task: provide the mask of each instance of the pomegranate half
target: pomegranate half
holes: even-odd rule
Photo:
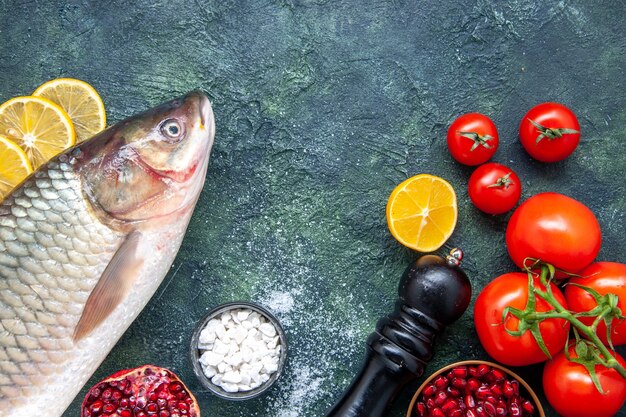
[[[151,365],[147,365],[136,368],[117,372],[93,386],[87,394],[82,404],[81,417],[200,417],[200,411],[196,399],[179,378],[171,370]]]

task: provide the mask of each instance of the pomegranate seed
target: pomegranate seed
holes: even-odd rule
[[[137,400],[135,407],[139,409],[144,409],[146,405],[146,401],[145,398],[142,397]]]
[[[438,376],[434,381],[434,384],[437,389],[441,390],[445,388],[448,384],[448,379],[442,376]]]
[[[441,410],[447,415],[452,411],[458,408],[458,406],[457,402],[453,399],[449,399],[441,406]]]
[[[506,380],[508,381],[505,381],[502,388],[503,394],[506,398],[510,398],[515,394],[511,381]]]
[[[534,405],[530,402],[531,401],[526,400],[522,403],[522,408],[525,413],[531,415],[534,413],[535,409]]]
[[[170,417],[170,413],[166,410],[163,410],[159,412],[159,417]]]
[[[506,407],[496,406],[496,416],[501,417],[503,417],[507,416],[508,413]]]
[[[493,394],[493,395],[497,396],[501,396],[503,394],[502,389],[500,385],[496,383],[493,383],[489,388]]]
[[[477,367],[473,366],[470,366],[468,369],[469,375],[473,377],[475,377],[479,374],[478,373]]]
[[[445,415],[443,411],[439,408],[435,408],[431,410],[430,415],[432,417],[445,417]]]
[[[513,389],[513,391],[515,396],[519,396],[519,382],[515,380],[513,380],[511,381],[511,385]]]
[[[89,400],[92,401],[94,401],[98,399],[101,395],[101,390],[97,387],[95,388],[94,388],[90,394]]]
[[[477,417],[488,417],[487,414],[482,406],[477,406],[475,410]]]
[[[155,402],[157,399],[157,393],[155,392],[153,392],[148,395],[148,400],[152,402]]]
[[[109,404],[104,405],[103,410],[104,413],[112,413],[115,411],[116,407],[112,404],[109,403]]]
[[[458,389],[452,386],[449,386],[446,391],[450,397],[460,397],[461,393],[462,392]]]
[[[509,402],[508,406],[509,416],[514,417],[521,417],[522,415],[522,411],[518,402],[517,398],[512,398]]]
[[[448,414],[448,417],[462,417],[463,413],[461,409],[457,409],[452,411]]]
[[[171,384],[170,383],[169,390],[172,393],[176,393],[182,390],[182,386],[180,383],[176,382],[175,382]]]
[[[493,404],[495,403],[487,402],[488,401],[484,402],[482,406],[489,417],[496,417],[497,415],[496,406]]]
[[[188,410],[188,405],[186,403],[182,402],[181,401],[178,405],[178,406],[181,411],[186,410],[184,411]]]
[[[157,404],[161,410],[167,406],[167,400],[163,398],[158,398],[157,400]]]
[[[123,409],[125,410],[118,410],[120,417],[131,417],[132,415],[131,411],[127,409]]]
[[[462,378],[466,378],[468,375],[468,370],[467,366],[462,365],[464,366],[459,366],[453,369],[451,372],[455,377]]]
[[[150,413],[151,412],[155,413],[158,411],[158,407],[157,404],[152,402],[153,403],[148,403],[146,407],[146,411]]]
[[[492,368],[489,366],[485,364],[480,364],[477,368],[477,376],[480,377],[487,375],[491,370]]]
[[[439,391],[435,396],[434,400],[436,405],[441,406],[448,398],[445,392],[441,391]]]
[[[90,408],[93,413],[97,413],[101,411],[104,404],[103,403],[101,400],[96,400],[90,407]]]
[[[467,394],[464,398],[464,401],[465,405],[468,409],[472,409],[476,406],[474,398],[471,394]]]
[[[454,387],[461,389],[465,388],[466,384],[467,386],[467,381],[464,379],[460,377],[455,377],[457,378],[453,378],[451,382]]]
[[[137,417],[147,417],[147,415],[144,411],[140,411],[134,415]]]
[[[417,402],[415,407],[418,417],[423,417],[427,416],[427,411],[426,404],[422,402]]]
[[[119,406],[123,408],[126,407],[128,407],[129,403],[129,399],[127,398],[122,398],[119,402]]]
[[[489,388],[485,386],[480,386],[475,392],[476,397],[479,399],[483,399],[483,400],[490,396],[492,396],[492,393],[490,389]]]
[[[429,384],[424,388],[422,392],[424,397],[429,397],[433,396],[436,392],[437,391],[436,387],[432,384]]]
[[[475,378],[470,378],[467,382],[467,389],[472,392],[475,392],[481,385],[481,383]]]
[[[112,393],[111,389],[109,387],[102,392],[102,398],[107,399],[109,399],[111,397]]]
[[[503,371],[494,368],[494,369],[491,370],[491,372],[493,376],[494,381],[499,382],[503,381],[506,377],[505,373]]]
[[[468,417],[478,417],[474,410],[472,409],[468,409],[467,411],[466,409],[465,416]]]

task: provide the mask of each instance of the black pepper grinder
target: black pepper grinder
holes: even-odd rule
[[[403,276],[399,288],[399,298],[396,303],[394,312],[378,321],[375,332],[368,337],[366,358],[362,369],[343,396],[326,415],[326,417],[380,417],[385,416],[392,402],[403,387],[409,382],[420,377],[433,354],[433,343],[436,335],[448,325],[460,318],[469,305],[471,296],[471,285],[466,275],[459,267],[463,255],[461,250],[453,249],[445,259],[435,255],[424,255],[408,267]]]

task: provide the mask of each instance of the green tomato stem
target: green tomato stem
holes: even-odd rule
[[[542,265],[540,277],[542,284],[546,287],[547,291],[542,291],[535,288],[535,293],[554,308],[554,311],[542,313],[543,312],[537,312],[528,315],[528,318],[534,318],[540,320],[544,318],[558,318],[565,319],[597,347],[603,356],[607,367],[614,369],[626,380],[626,369],[618,362],[599,338],[595,331],[597,324],[588,326],[583,323],[568,310],[559,303],[554,296],[550,286],[550,282],[547,278],[549,270],[547,266]],[[596,323],[610,312],[605,309],[596,320]]]

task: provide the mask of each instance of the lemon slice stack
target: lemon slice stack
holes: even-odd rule
[[[0,201],[6,197],[15,186],[19,184],[32,172],[61,152],[91,137],[106,127],[106,115],[103,103],[97,92],[88,84],[83,81],[69,78],[61,78],[47,82],[35,90],[32,96],[15,97],[0,105]]]

